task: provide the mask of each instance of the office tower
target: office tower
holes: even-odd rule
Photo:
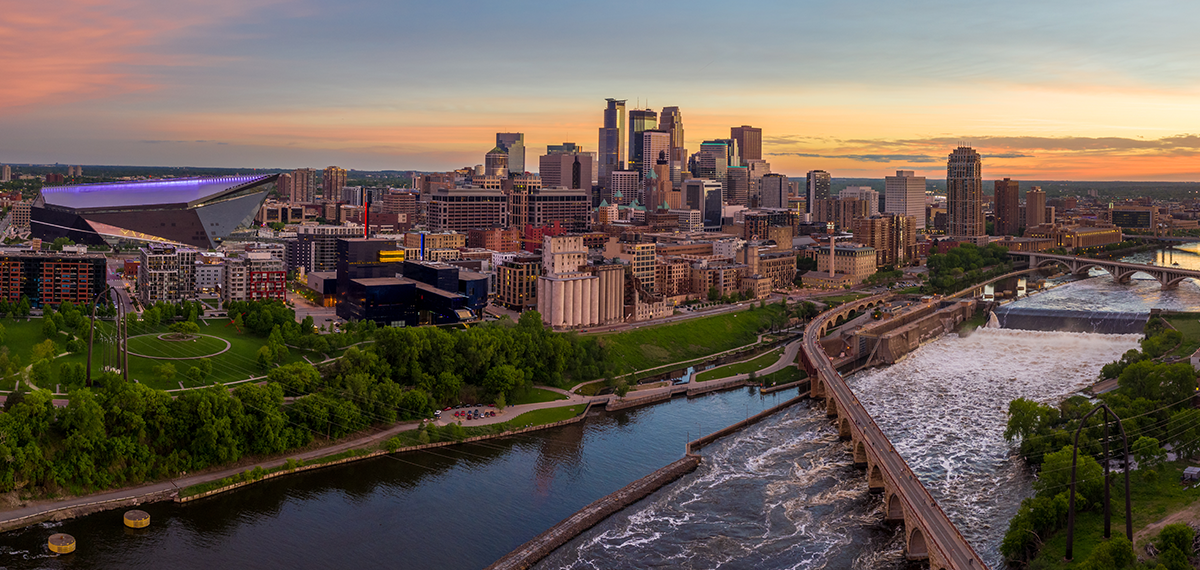
[[[664,107],[660,115],[659,129],[671,133],[671,153],[669,158],[670,162],[671,180],[674,185],[678,186],[682,179],[681,175],[687,158],[687,152],[684,146],[684,128],[679,107],[671,107]]]
[[[702,142],[699,153],[694,155],[695,161],[690,167],[692,174],[697,178],[720,181],[723,185],[726,181],[726,174],[729,164],[728,158],[729,146],[725,140],[714,140]]]
[[[624,144],[625,122],[625,101],[609,98],[603,114],[603,125],[599,130],[598,159],[599,181],[600,185],[608,188],[610,184],[609,177],[610,173],[615,170],[624,170],[626,157]]]
[[[705,231],[717,232],[721,230],[721,219],[723,212],[723,203],[722,199],[723,193],[722,185],[715,181],[706,179],[692,179],[684,181],[684,207],[689,210],[697,210],[701,212],[704,227]]]
[[[868,202],[868,216],[875,216],[879,215],[879,193],[868,186],[848,186],[839,193],[839,198],[846,199],[860,199]]]
[[[789,181],[785,175],[772,173],[764,175],[761,180],[761,192],[762,198],[761,207],[766,208],[788,208]]]
[[[667,157],[669,152],[662,152],[654,167],[648,174],[646,184],[646,196],[645,203],[648,212],[654,212],[661,208],[670,209],[679,207],[677,194],[674,190],[674,186],[670,179],[671,171],[670,161]],[[674,197],[674,204],[671,203]]]
[[[994,235],[1017,235],[1019,228],[1019,182],[1007,178],[994,181]]]
[[[308,203],[316,203],[316,183],[317,179],[316,170],[311,168],[303,168],[292,171],[292,180],[294,201]]]
[[[749,176],[750,180],[749,191],[749,206],[756,208],[764,207],[762,197],[762,178],[771,172],[770,168],[770,164],[762,159],[744,161],[744,165],[749,169]]]
[[[926,226],[926,178],[914,176],[915,172],[910,170],[897,170],[895,176],[889,176],[885,178],[885,212],[889,213],[909,216],[914,220],[917,230],[923,230]]]
[[[323,183],[323,198],[327,200],[337,200],[340,194],[342,187],[346,186],[346,170],[335,166],[329,166],[324,170]]]
[[[862,218],[853,219],[851,223],[855,242],[874,248],[877,256],[876,265],[881,266],[887,265],[898,266],[907,265],[916,255],[915,221],[908,215],[885,214]]]
[[[828,172],[821,170],[808,171],[806,178],[806,213],[814,213],[814,205],[817,200],[822,200],[829,199],[830,195],[830,190],[831,178]]]
[[[978,245],[986,245],[985,220],[982,206],[983,202],[980,154],[969,147],[958,147],[948,156],[947,169],[947,193],[948,233],[951,239],[974,243]]]
[[[749,193],[749,168],[742,166],[729,166],[727,172],[725,190],[725,201],[731,205],[748,205]]]
[[[1029,189],[1026,194],[1026,228],[1032,228],[1042,224],[1047,223],[1046,208],[1046,196],[1039,186],[1034,186]]]
[[[671,149],[671,133],[661,130],[651,129],[642,132],[641,152],[643,156],[641,171],[644,180],[654,169],[660,159],[669,160]]]
[[[736,141],[741,154],[742,165],[751,160],[762,160],[762,129],[744,125],[743,126],[731,128],[731,138]]]
[[[643,168],[643,140],[642,133],[648,130],[654,130],[657,126],[657,113],[649,109],[643,110],[634,109],[629,112],[629,148],[627,169],[641,172]],[[651,157],[650,161],[652,165],[656,157]]]
[[[582,149],[570,142],[562,145],[549,145],[547,154],[541,157],[539,161],[539,173],[541,177],[543,187],[548,188],[560,187],[591,190],[591,185],[593,166],[591,154],[583,153]]]
[[[507,171],[513,175],[523,174],[526,171],[525,166],[525,157],[524,138],[523,133],[497,133],[496,138],[496,146],[502,148],[507,152]]]
[[[9,165],[3,165],[0,169],[0,182],[6,182],[11,181],[11,175],[12,177],[11,168]]]
[[[498,145],[485,155],[485,165],[484,176],[493,176],[503,178],[507,178],[510,172],[509,165],[509,156],[507,151],[502,146]]]
[[[298,202],[300,201],[295,199],[294,192],[293,178],[291,174],[287,173],[281,173],[276,182],[276,192],[282,201],[283,200],[289,202]]]

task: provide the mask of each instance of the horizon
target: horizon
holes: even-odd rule
[[[620,4],[600,10],[588,5],[537,6],[308,1],[224,0],[203,5],[116,0],[99,5],[79,0],[50,0],[50,5],[14,5],[0,39],[0,66],[8,80],[0,89],[0,163],[204,165],[198,168],[256,168],[244,164],[338,165],[355,170],[443,171],[482,162],[498,131],[526,134],[526,170],[533,171],[545,145],[572,141],[594,153],[605,97],[624,98],[630,108],[680,107],[689,154],[704,140],[728,137],[730,126],[749,125],[763,129],[763,155],[774,171],[794,176],[817,168],[847,178],[878,178],[905,169],[933,179],[944,173],[946,155],[961,141],[984,154],[984,177],[1085,181],[1198,181],[1200,173],[1200,71],[1193,64],[1200,52],[1188,26],[1200,7],[1170,3],[980,4],[951,11],[931,0],[896,5],[878,1],[865,5],[752,3],[730,12],[717,3]],[[641,34],[620,31],[634,12],[654,22],[688,21]],[[694,29],[720,30],[720,40],[695,40]]]

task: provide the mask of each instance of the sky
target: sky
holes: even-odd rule
[[[984,177],[1072,180],[1200,180],[1200,34],[1200,3],[1172,1],[887,0],[759,2],[665,2],[322,0],[43,0],[7,3],[0,16],[0,162],[285,168],[337,166],[356,169],[443,170],[482,163],[496,132],[525,132],[528,170],[534,170],[546,144],[573,142],[595,152],[605,98],[627,99],[631,108],[680,106],[689,153],[706,139],[728,138],[731,125],[762,127],[765,157],[773,171],[795,176],[819,168],[837,177],[881,177],[905,168],[936,179],[945,176],[945,157],[959,144],[971,145],[984,155]]]

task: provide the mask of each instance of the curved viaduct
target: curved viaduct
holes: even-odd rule
[[[931,570],[965,570],[987,568],[983,562],[946,516],[851,391],[820,345],[820,339],[840,318],[844,318],[852,311],[878,306],[891,298],[889,293],[847,303],[821,314],[807,326],[802,346],[801,361],[812,378],[811,397],[825,399],[827,415],[836,421],[840,437],[851,440],[855,465],[866,468],[869,491],[882,493],[885,503],[885,520],[903,523],[905,530],[906,557],[911,560],[929,560]]]
[[[1200,280],[1200,271],[1189,270],[1142,264],[1138,264],[1065,255],[1048,254],[1036,252],[1017,252],[1011,251],[1007,254],[1011,257],[1023,257],[1028,259],[1030,268],[1036,268],[1059,264],[1065,266],[1075,275],[1086,275],[1090,269],[1097,268],[1108,272],[1119,283],[1128,283],[1134,273],[1142,272],[1154,277],[1164,289],[1174,288],[1183,280],[1189,278]]]

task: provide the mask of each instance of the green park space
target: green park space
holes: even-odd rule
[[[514,392],[510,405],[542,403],[569,399],[565,395],[552,391],[544,389],[531,387],[525,390],[521,390]]]
[[[759,333],[774,324],[781,326],[786,319],[779,305],[772,304],[765,307],[756,306],[743,311],[606,335],[598,338],[610,353],[613,362],[619,363],[622,372],[642,370],[665,364],[682,362],[710,355],[756,342]]]
[[[842,294],[816,298],[815,300],[831,305],[838,305],[858,300],[870,296],[870,293],[848,293],[846,294]]]
[[[1196,351],[1200,346],[1200,314],[1193,313],[1189,314],[1167,315],[1166,319],[1172,326],[1182,334],[1183,338],[1180,346],[1170,353],[1170,356],[1184,358],[1188,357]]]
[[[1133,530],[1135,538],[1141,530],[1171,514],[1193,505],[1200,496],[1200,489],[1194,484],[1185,486],[1180,483],[1183,469],[1189,465],[1182,462],[1162,465],[1155,480],[1144,480],[1137,471],[1131,473],[1130,478]],[[1073,562],[1063,561],[1066,547],[1066,530],[1060,530],[1047,537],[1038,555],[1030,564],[1029,568],[1056,569],[1066,569],[1079,567],[1103,541],[1103,511],[1097,508],[1076,512]],[[1124,476],[1115,471],[1112,475],[1112,488],[1111,529],[1113,536],[1123,536],[1125,527],[1124,506]],[[1144,543],[1138,542],[1137,551],[1141,553]]]
[[[152,327],[140,322],[129,329],[129,378],[149,387],[164,390],[180,389],[180,383],[187,388],[242,381],[264,375],[266,371],[257,359],[259,349],[267,344],[268,340],[248,332],[238,332],[228,319],[206,319],[198,323],[200,334],[176,341],[166,325]],[[113,340],[113,322],[97,320],[95,344],[93,350],[93,372],[97,372],[116,357]],[[52,377],[58,380],[52,385],[38,387],[53,390],[60,384],[64,393],[73,381],[64,371],[64,366],[85,366],[88,353],[84,350],[57,358],[52,363]],[[34,343],[45,341],[39,318],[30,323],[20,323],[23,335],[32,337],[24,353],[23,362],[27,363]],[[314,362],[324,360],[325,355],[289,347],[286,353],[275,364],[282,365],[304,361],[305,357]],[[31,324],[36,326],[36,332],[23,330]],[[191,372],[196,367],[200,372]]]
[[[694,381],[700,382],[711,380],[731,377],[752,372],[757,372],[774,364],[778,361],[783,351],[780,347],[750,360],[726,365],[699,373]]]
[[[804,379],[808,376],[806,371],[794,366],[788,366],[783,369],[766,375],[759,378],[763,387],[771,387],[786,384]]]

